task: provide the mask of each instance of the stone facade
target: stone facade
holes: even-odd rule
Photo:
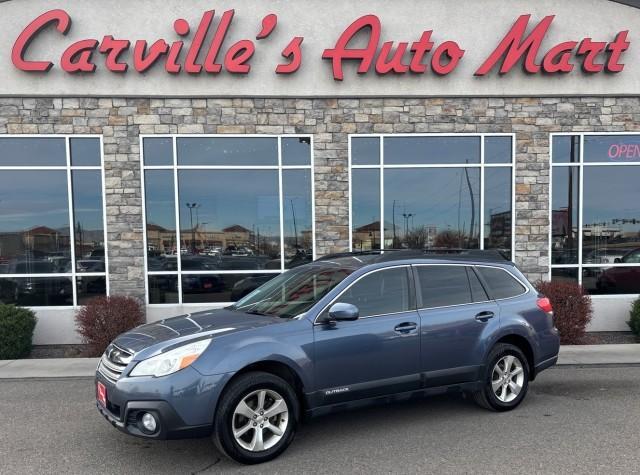
[[[313,134],[314,140],[316,207],[316,243],[318,255],[348,249],[348,135],[358,133],[515,133],[517,143],[516,166],[516,260],[531,280],[547,277],[548,268],[549,133],[577,131],[640,131],[640,98],[583,97],[579,98],[508,98],[350,99],[169,99],[121,98],[0,98],[0,134],[100,134],[104,137],[106,201],[110,282],[112,292],[144,297],[144,256],[140,175],[140,134]]]

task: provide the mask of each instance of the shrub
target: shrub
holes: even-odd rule
[[[630,312],[630,320],[627,322],[632,332],[636,335],[640,336],[640,297],[633,302]]]
[[[0,305],[0,360],[7,359],[17,359],[28,355],[31,350],[33,333],[37,320],[34,312],[28,309],[17,307],[13,305]]]
[[[145,322],[145,315],[141,305],[135,298],[124,296],[101,296],[90,300],[87,305],[79,309],[75,318],[77,329],[87,347],[87,356],[100,356],[112,340],[120,334]]]
[[[540,281],[536,283],[536,289],[550,299],[554,313],[554,322],[559,331],[562,344],[579,344],[584,337],[586,328],[592,317],[592,306],[591,299],[582,286],[575,283],[567,282],[548,282]]]

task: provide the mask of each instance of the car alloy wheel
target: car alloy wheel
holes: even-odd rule
[[[259,389],[250,393],[239,402],[234,411],[232,419],[232,430],[236,443],[246,450],[253,452],[258,452],[270,449],[280,442],[286,431],[289,421],[289,409],[285,400],[278,392],[270,389]]]
[[[492,372],[491,383],[493,392],[498,400],[504,403],[509,403],[515,400],[522,390],[524,383],[524,370],[521,361],[515,356],[509,354],[500,359],[495,365]]]
[[[223,392],[215,414],[213,436],[214,443],[221,452],[236,461],[245,464],[253,464],[265,462],[276,457],[288,447],[294,439],[300,415],[300,406],[298,397],[292,384],[275,374],[256,371],[241,374],[231,380]]]
[[[517,407],[524,399],[528,391],[529,375],[529,368],[527,359],[519,347],[506,343],[498,343],[492,349],[487,357],[482,383],[473,393],[474,399],[478,405],[489,410],[500,411],[508,411]]]

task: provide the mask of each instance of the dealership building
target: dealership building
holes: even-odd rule
[[[595,311],[591,331],[625,331],[630,304],[640,293],[640,37],[640,2],[599,0],[536,1],[418,0],[347,2],[332,0],[146,1],[0,0],[0,251],[0,302],[32,307],[38,315],[35,344],[78,343],[73,320],[77,308],[96,295],[132,295],[145,303],[148,321],[229,304],[275,275],[329,253],[393,248],[499,250],[514,260],[530,280],[548,279],[581,283],[592,296]]]

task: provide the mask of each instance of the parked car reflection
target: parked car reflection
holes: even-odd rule
[[[606,268],[595,268],[597,278],[594,289],[585,272],[583,279],[583,283],[591,293],[598,294],[636,294],[640,293],[640,266],[617,266]],[[629,252],[623,256],[615,259],[615,264],[640,264],[640,247]]]
[[[264,274],[266,275],[250,276],[238,281],[233,287],[231,291],[230,298],[231,301],[236,301],[251,293],[251,292],[278,275],[279,274]]]
[[[50,306],[73,305],[73,297],[72,282],[70,278],[66,277],[26,277],[22,278],[0,279],[0,302],[7,304],[12,304],[22,306]]]

